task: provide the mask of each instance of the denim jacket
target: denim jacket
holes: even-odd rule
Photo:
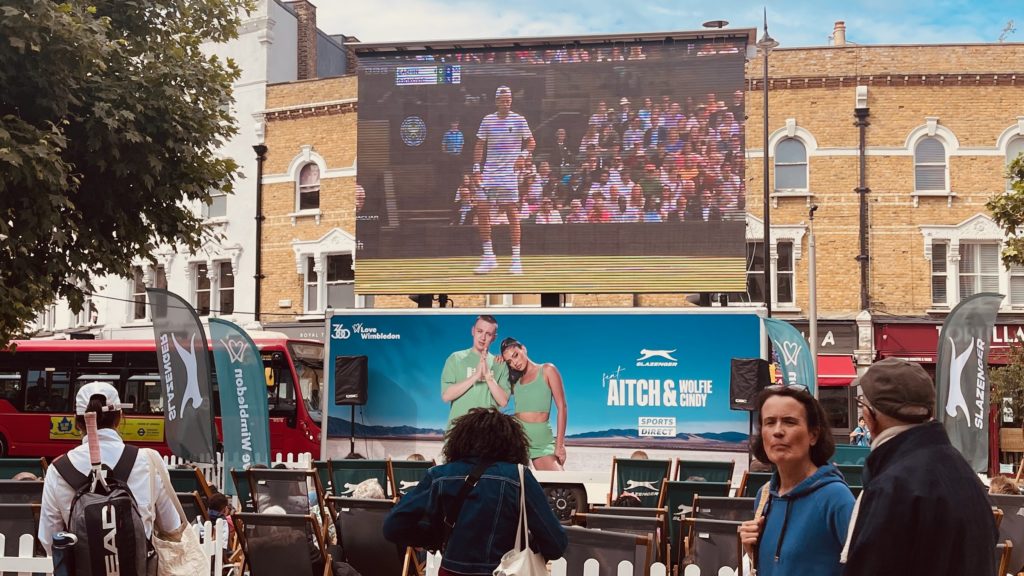
[[[467,575],[482,574],[490,575],[499,563],[503,555],[514,547],[519,513],[519,479],[516,464],[499,462],[489,466],[466,499],[443,555],[442,566],[449,571]],[[419,484],[398,502],[384,522],[383,531],[386,539],[400,545],[436,549],[440,542],[445,512],[453,509],[457,495],[477,461],[468,459],[433,467]],[[540,485],[528,468],[525,472],[526,513],[530,531],[530,547],[550,560],[561,557],[568,543],[566,533],[550,508]]]

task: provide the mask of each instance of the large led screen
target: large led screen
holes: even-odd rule
[[[365,294],[559,292],[745,292],[744,69],[746,37],[705,40],[589,44],[420,52],[367,51],[359,57],[359,90],[356,290]]]

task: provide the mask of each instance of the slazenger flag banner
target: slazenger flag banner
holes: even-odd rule
[[[950,313],[943,324],[939,337],[936,373],[937,419],[943,423],[951,442],[978,473],[988,469],[988,418],[989,394],[987,358],[996,317],[1003,295],[992,293],[981,293],[962,300]]]
[[[785,321],[769,318],[764,319],[765,327],[781,365],[783,382],[787,385],[804,385],[813,395],[816,385],[816,376],[813,361],[807,341],[797,329]]]
[[[179,296],[166,290],[147,288],[156,344],[156,351],[162,386],[162,400],[164,404],[166,442],[174,455],[195,462],[214,463],[215,437],[211,390],[208,345],[203,328],[195,309]]]
[[[259,350],[249,336],[236,324],[212,317],[209,321],[215,365],[218,377],[222,424],[225,468],[242,470],[253,464],[270,465],[270,444],[267,423],[269,418],[264,370]],[[225,494],[234,495],[235,491],[230,474],[224,474]]]

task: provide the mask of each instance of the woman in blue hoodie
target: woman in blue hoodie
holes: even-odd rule
[[[770,386],[759,396],[756,408],[761,418],[751,442],[752,454],[761,462],[774,464],[776,470],[770,482],[757,496],[755,506],[760,513],[757,519],[742,523],[740,534],[746,553],[756,560],[757,576],[840,576],[842,568],[839,562],[855,499],[837,468],[828,462],[836,450],[827,419],[821,406],[803,386]]]

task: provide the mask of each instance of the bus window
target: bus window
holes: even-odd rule
[[[0,399],[6,400],[17,408],[21,408],[21,398],[22,384],[20,372],[5,372],[0,374]]]
[[[268,405],[270,416],[275,417],[294,417],[296,413],[296,399],[292,376],[287,364],[283,359],[275,358],[270,365],[273,372],[273,386],[267,389],[268,397]]]
[[[163,414],[163,409],[160,385],[160,379],[158,374],[133,375],[129,378],[126,388],[126,396],[139,399],[132,408],[124,410],[129,414],[152,415]]]
[[[300,359],[297,359],[295,366],[299,381],[299,385],[304,403],[306,409],[312,419],[319,422],[321,418],[320,410],[321,398],[321,385],[323,372],[322,367],[315,366],[305,362]]]
[[[29,379],[30,385],[27,391],[26,411],[35,412],[66,412],[71,404],[69,400],[71,384],[70,373],[49,368],[44,370],[29,370]]]

